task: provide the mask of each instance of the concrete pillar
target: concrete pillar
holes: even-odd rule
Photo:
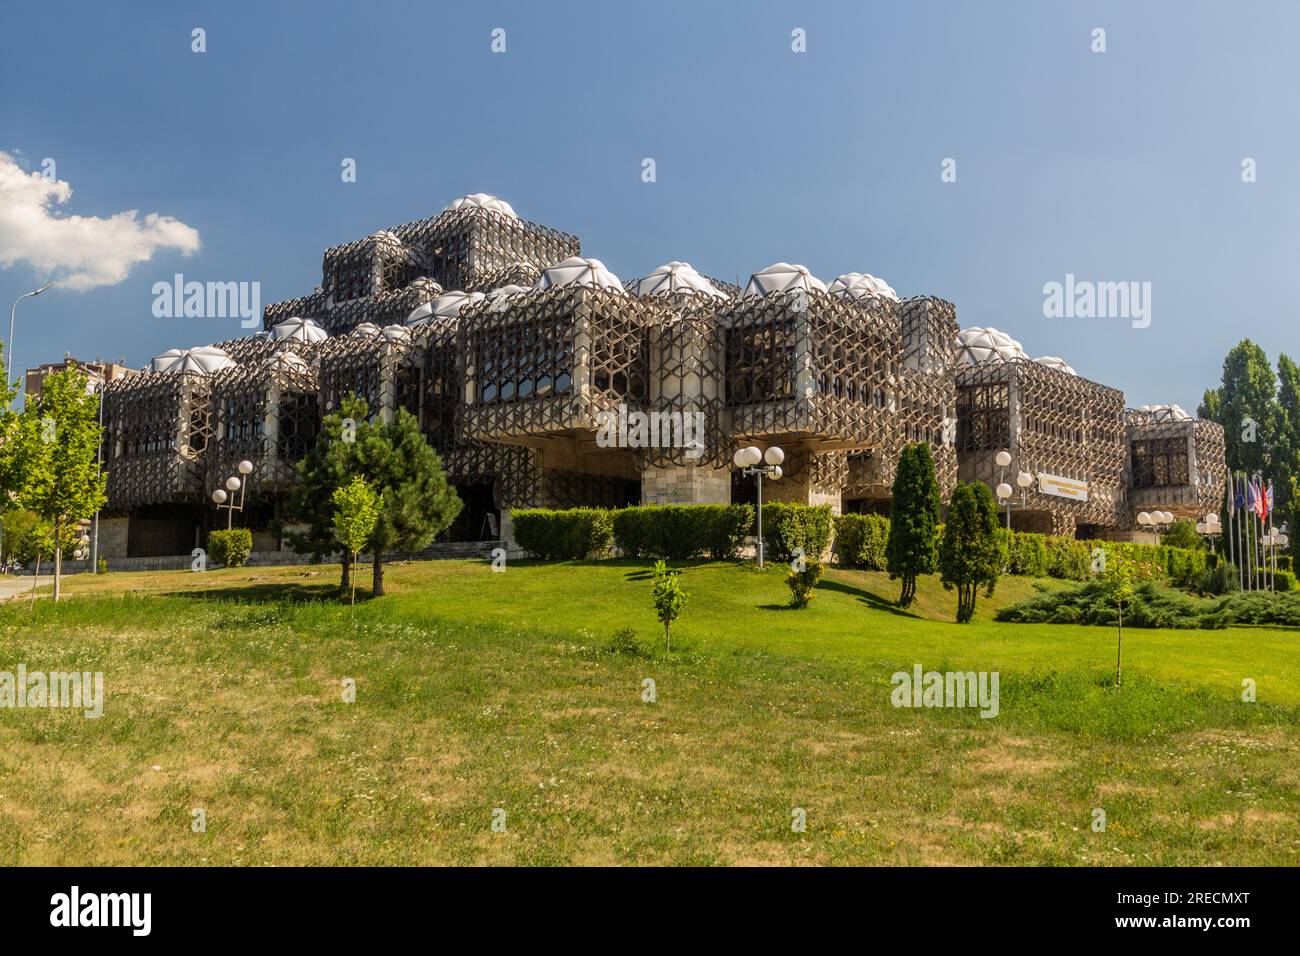
[[[681,466],[655,467],[646,469],[641,476],[643,505],[701,504],[730,504],[731,474],[730,469],[691,464]]]

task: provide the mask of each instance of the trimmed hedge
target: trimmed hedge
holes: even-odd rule
[[[1004,547],[1007,558],[1007,574],[1036,577],[1046,577],[1049,571],[1049,560],[1046,535],[1003,530]]]
[[[834,517],[835,553],[837,562],[842,566],[881,571],[887,570],[886,547],[889,533],[890,523],[888,518],[874,514],[847,514]]]
[[[749,505],[704,505],[670,505],[629,507],[613,513],[612,522],[613,540],[626,556],[662,558],[668,560],[682,560],[705,555],[715,559],[735,558],[754,525],[754,508]]]
[[[819,560],[830,545],[833,528],[831,507],[827,505],[814,506],[785,503],[770,503],[763,506],[763,534],[765,545],[765,556],[772,561],[791,561],[796,549],[801,549],[808,560]]]
[[[239,567],[245,564],[252,550],[252,531],[246,528],[211,531],[208,536],[208,557],[214,563],[230,567]]]
[[[535,557],[545,560],[575,560],[600,557],[608,554],[613,540],[612,512],[596,508],[576,508],[567,510],[529,509],[515,511],[511,514],[515,538],[521,548]]]

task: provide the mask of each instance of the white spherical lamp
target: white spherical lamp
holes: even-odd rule
[[[775,446],[771,446],[765,451],[763,460],[770,466],[778,466],[782,464],[785,456],[783,450]]]
[[[996,494],[999,499],[1002,500],[1008,499],[1012,493],[1012,489],[1010,485],[1004,482],[997,484],[996,490]]]
[[[771,480],[779,480],[782,478],[783,472],[782,468],[778,465],[777,466],[773,466],[769,476]]]
[[[1009,452],[1002,450],[1004,451],[999,451],[995,457],[995,461],[998,466],[1004,468],[1009,466],[1012,460]]]
[[[1023,489],[1027,489],[1033,484],[1033,476],[1027,472],[1021,471],[1017,476],[1016,482],[1019,487]]]
[[[246,475],[250,474],[253,470],[253,465],[251,461],[247,460],[241,460],[238,465],[238,470],[241,474]]]
[[[1144,527],[1149,526],[1152,522],[1152,515],[1144,510],[1137,515],[1137,520],[1138,524]]]
[[[211,497],[214,502],[219,505],[224,503],[227,499],[227,494],[225,490],[221,488],[214,490]]]
[[[241,486],[241,481],[238,477],[232,476],[226,480],[225,486],[228,491],[237,491]]]

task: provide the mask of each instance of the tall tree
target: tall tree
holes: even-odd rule
[[[950,502],[939,552],[939,563],[942,583],[947,590],[958,589],[957,623],[968,623],[973,616],[978,587],[985,586],[987,595],[992,595],[1002,567],[1002,555],[996,503],[989,488],[983,482],[969,482],[957,485]]]
[[[915,596],[917,575],[935,573],[937,560],[937,531],[941,516],[941,502],[934,464],[928,443],[906,445],[901,454],[892,488],[891,518],[886,549],[887,567],[891,580],[901,578],[903,583],[898,604],[904,608],[911,604]]]
[[[89,387],[87,377],[75,368],[49,375],[43,382],[39,395],[25,406],[20,420],[15,451],[22,458],[18,467],[23,481],[18,496],[22,504],[52,525],[56,544],[65,541],[79,521],[89,519],[104,502],[106,478],[96,458],[102,436],[98,420],[99,398]],[[59,600],[61,593],[62,546],[54,550],[54,600]]]
[[[1224,428],[1227,447],[1227,462],[1231,470],[1271,475],[1271,455],[1280,425],[1281,414],[1277,399],[1277,381],[1264,350],[1248,339],[1244,339],[1231,349],[1224,361],[1221,385],[1207,393],[1198,411],[1201,416],[1218,422]]]
[[[1289,512],[1292,499],[1292,479],[1300,479],[1300,366],[1284,353],[1279,356],[1277,372],[1279,385],[1278,396],[1279,415],[1278,420],[1279,427],[1271,471],[1275,487],[1275,506],[1280,513]]]

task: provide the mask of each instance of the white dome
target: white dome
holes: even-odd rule
[[[307,372],[309,367],[302,357],[287,349],[281,349],[266,358],[263,362],[263,366],[269,369],[283,369],[298,372]]]
[[[367,337],[379,335],[381,331],[379,327],[373,323],[368,322],[364,322],[359,324],[351,330],[350,335],[357,336],[365,336]]]
[[[487,292],[487,298],[490,304],[489,308],[493,312],[501,312],[509,307],[511,298],[516,295],[533,291],[530,287],[513,284],[508,284]]]
[[[991,327],[972,327],[959,332],[956,341],[956,349],[959,361],[968,364],[979,364],[987,362],[1002,362],[1017,358],[1028,358],[1020,343],[1013,339],[1009,335]]]
[[[551,266],[543,271],[535,287],[539,289],[546,289],[577,285],[605,289],[620,293],[624,292],[621,282],[600,260],[575,256]]]
[[[798,290],[826,292],[828,287],[811,273],[807,268],[801,265],[778,262],[752,275],[742,297],[746,298],[763,297],[770,295],[791,292]]]
[[[411,340],[411,331],[408,327],[396,323],[385,326],[378,334],[388,341],[400,341],[405,342]]]
[[[464,208],[480,208],[501,214],[510,218],[518,218],[516,213],[508,202],[486,193],[476,193],[464,196],[455,200],[448,205],[444,211],[452,211]]]
[[[1155,422],[1191,421],[1193,417],[1178,404],[1156,404],[1139,406],[1136,410]]]
[[[1044,356],[1033,359],[1035,362],[1053,368],[1071,375],[1077,376],[1077,372],[1063,359],[1055,356]]]
[[[292,317],[277,324],[270,330],[272,338],[278,341],[290,340],[294,341],[315,342],[323,341],[329,337],[327,332],[312,319],[297,317]]]
[[[156,373],[193,373],[205,375],[231,367],[236,364],[226,352],[212,346],[203,346],[184,350],[180,348],[171,349],[153,358],[149,370]]]
[[[688,293],[695,292],[716,298],[726,298],[725,294],[721,292],[687,262],[671,261],[660,266],[644,277],[632,283],[630,288],[633,293],[640,296],[665,295],[682,292]]]
[[[416,308],[406,319],[406,325],[413,326],[425,324],[433,318],[457,318],[464,306],[481,301],[486,297],[483,293],[476,292],[453,291],[445,293],[437,298]]]
[[[828,287],[828,293],[843,298],[864,298],[879,297],[898,301],[898,296],[894,289],[882,279],[865,273],[850,272],[836,278]]]

